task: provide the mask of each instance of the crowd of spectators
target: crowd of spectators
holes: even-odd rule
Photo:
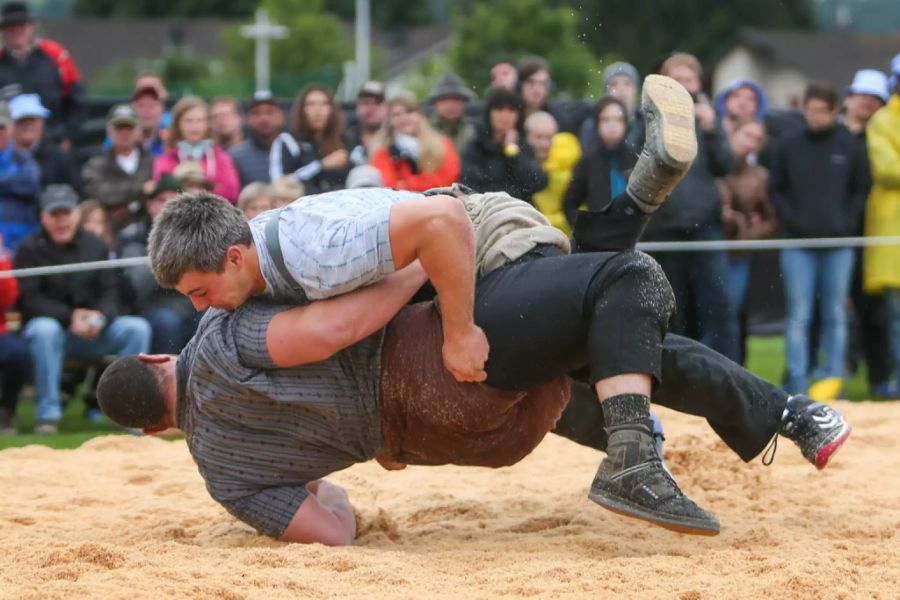
[[[8,2],[0,8],[0,98],[0,205],[0,270],[144,256],[151,224],[168,200],[181,191],[209,189],[238,205],[248,219],[307,195],[349,187],[389,187],[420,192],[459,181],[478,191],[501,190],[534,204],[553,224],[570,235],[581,211],[605,212],[623,190],[643,144],[645,124],[640,108],[640,73],[627,62],[612,63],[603,72],[604,95],[582,112],[553,103],[552,67],[542,57],[502,58],[489,65],[491,87],[483,92],[480,116],[467,109],[477,96],[456,73],[446,72],[424,99],[371,80],[360,87],[353,114],[345,115],[328,86],[314,83],[299,91],[287,111],[283,99],[261,90],[248,99],[183,97],[171,102],[164,81],[155,73],[138,76],[130,99],[109,109],[103,151],[79,166],[69,151],[78,129],[84,90],[75,62],[58,43],[36,37],[34,21],[24,3]],[[690,171],[650,222],[644,240],[678,242],[900,234],[900,97],[897,85],[900,57],[893,60],[891,79],[876,69],[861,69],[843,95],[825,83],[808,87],[797,127],[773,134],[767,127],[766,90],[750,79],[734,81],[712,99],[703,90],[704,71],[697,57],[677,52],[662,63],[660,72],[680,82],[694,97],[699,154]],[[0,280],[0,435],[14,432],[15,405],[26,381],[35,382],[38,433],[56,432],[62,409],[60,389],[66,372],[114,355],[143,352],[178,353],[193,333],[199,318],[186,298],[158,286],[147,266]],[[799,248],[780,251],[786,302],[786,390],[828,398],[838,395],[848,359],[848,305],[856,316],[873,394],[896,398],[900,347],[900,261],[895,247],[877,246],[864,250]],[[743,361],[753,252],[660,252],[656,255],[676,293],[677,312],[670,329],[695,337],[734,360]],[[18,335],[7,330],[4,314],[18,315]]]

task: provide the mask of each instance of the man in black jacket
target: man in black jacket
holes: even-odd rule
[[[68,51],[55,41],[37,37],[35,24],[26,4],[22,2],[6,2],[0,9],[0,32],[3,38],[3,46],[0,50],[0,90],[6,98],[23,93],[33,93],[39,96],[43,105],[49,108],[48,137],[53,143],[62,142],[68,147],[78,134],[81,116],[81,108],[85,92],[78,69]]]
[[[694,100],[698,149],[697,158],[683,180],[674,189],[670,198],[649,223],[643,239],[647,241],[701,241],[722,239],[722,201],[714,178],[726,175],[730,171],[733,159],[727,137],[708,98],[702,92],[702,67],[693,55],[678,53],[668,58],[661,67],[661,73],[675,79],[690,92]],[[667,252],[653,255],[662,267],[675,292],[677,309],[669,331],[694,337],[732,360],[740,361],[738,318],[726,291],[728,260],[725,251],[708,252]]]
[[[531,195],[545,188],[548,182],[547,176],[525,139],[523,131],[524,109],[521,98],[514,92],[501,88],[493,88],[485,98],[485,122],[463,153],[462,160],[461,182],[479,192],[504,191],[517,198],[531,202]]]
[[[82,173],[86,197],[98,200],[102,204],[114,235],[136,220],[136,216],[140,209],[144,194],[143,187],[152,177],[154,156],[143,147],[137,134],[138,116],[129,104],[120,104],[112,107],[107,116],[107,135],[112,142],[111,147],[99,155],[92,157],[84,166]]]
[[[770,199],[783,226],[785,236],[792,238],[851,237],[859,231],[869,185],[868,165],[863,144],[838,122],[838,94],[831,84],[809,84],[804,96],[803,112],[807,127],[787,134],[779,141],[776,160],[770,175]],[[818,398],[835,398],[840,391],[844,374],[847,339],[846,303],[853,266],[853,248],[801,249],[781,250],[781,261],[787,306],[786,333],[787,375],[786,388],[789,393],[807,392],[810,356],[808,339],[811,317],[819,293],[824,358],[818,378],[823,379]]]
[[[311,180],[321,172],[321,166],[317,159],[316,150],[310,143],[297,141],[291,134],[285,131],[285,114],[278,100],[271,92],[262,91],[255,93],[247,111],[246,121],[249,131],[248,138],[231,148],[229,152],[237,170],[242,188],[253,182],[271,183],[285,175],[292,175],[306,186],[311,185]]]
[[[128,316],[119,317],[120,305],[117,276],[113,270],[97,270],[20,279],[19,307],[24,323],[23,337],[28,341],[35,366],[37,433],[55,433],[61,416],[61,406],[59,392],[62,364],[65,357],[84,359],[98,358],[110,354],[123,356],[149,352],[150,326],[143,318]],[[79,216],[76,193],[67,185],[50,185],[41,198],[41,230],[30,235],[19,246],[14,261],[15,269],[104,260],[109,252],[102,240],[78,227]]]

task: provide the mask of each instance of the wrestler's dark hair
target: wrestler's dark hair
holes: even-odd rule
[[[161,426],[168,409],[164,389],[164,375],[158,365],[145,363],[136,356],[118,358],[105,370],[99,380],[96,391],[98,403],[104,414],[117,424],[128,428],[153,429]]]

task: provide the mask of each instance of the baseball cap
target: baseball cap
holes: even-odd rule
[[[247,109],[251,109],[256,106],[264,104],[269,104],[280,108],[280,105],[278,99],[271,91],[265,90],[261,90],[254,93]]]
[[[46,187],[40,198],[41,212],[50,212],[60,209],[74,209],[78,204],[78,196],[74,189],[68,184],[51,184]]]
[[[169,191],[180,192],[183,187],[179,179],[170,173],[163,173],[160,177],[156,184],[149,195],[150,199],[158,195],[163,192]]]
[[[160,89],[154,85],[147,84],[136,88],[131,96],[131,101],[133,102],[145,96],[150,96],[157,100],[164,99]]]
[[[885,103],[889,100],[888,83],[888,79],[886,75],[878,70],[868,69],[856,71],[852,82],[847,89],[848,93],[855,94],[863,94],[877,97]]]
[[[21,25],[32,21],[33,19],[26,3],[22,2],[11,1],[4,3],[0,9],[0,29],[17,25]]]
[[[357,98],[369,97],[378,99],[383,101],[386,96],[386,92],[384,84],[378,81],[370,80],[363,84],[358,91]]]
[[[31,94],[21,94],[11,99],[8,106],[11,117],[13,121],[18,121],[27,118],[40,118],[45,119],[51,115],[50,111],[42,105],[40,98],[37,94],[29,93]]]
[[[107,123],[114,126],[122,124],[127,125],[136,126],[138,122],[136,113],[130,105],[126,104],[117,104],[111,108],[107,116]]]

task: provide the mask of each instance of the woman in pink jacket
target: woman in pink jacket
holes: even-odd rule
[[[239,177],[230,156],[222,149],[214,144],[211,138],[210,123],[210,112],[208,104],[200,98],[191,96],[182,99],[175,104],[172,111],[172,120],[167,141],[166,151],[154,162],[153,177],[155,182],[163,173],[172,173],[181,162],[192,161],[199,163],[207,179],[214,184],[213,191],[233,203],[237,201],[240,189]]]

